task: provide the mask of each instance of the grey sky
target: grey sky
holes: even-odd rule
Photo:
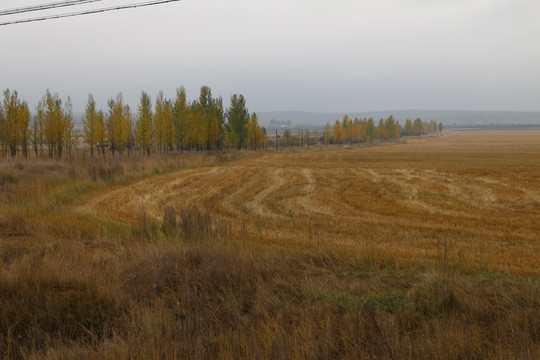
[[[0,27],[0,89],[13,88],[34,107],[47,88],[64,98],[70,95],[76,111],[84,109],[89,91],[93,94],[100,107],[105,108],[107,99],[121,92],[132,107],[136,107],[142,89],[153,96],[160,90],[172,98],[177,87],[184,84],[191,99],[196,98],[201,85],[210,85],[215,95],[222,95],[226,101],[233,92],[245,94],[250,111],[296,110],[337,112],[412,109],[510,110],[540,111],[540,1],[536,0],[272,0],[184,0],[180,2],[158,6],[42,22]],[[0,9],[47,3],[57,0],[3,0]],[[81,9],[140,2],[144,0],[105,0]],[[27,14],[0,18],[6,20],[33,16]],[[54,12],[71,12],[79,7]]]

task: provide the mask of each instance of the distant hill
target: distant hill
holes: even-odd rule
[[[372,118],[377,121],[382,118],[388,118],[391,114],[402,126],[407,118],[414,120],[418,117],[426,121],[433,120],[437,122],[442,122],[446,128],[487,127],[505,127],[513,125],[519,125],[524,126],[531,125],[540,126],[540,112],[490,111],[462,111],[440,110],[399,110],[395,111],[360,112],[340,113],[313,112],[301,111],[280,111],[258,112],[259,124],[270,129],[274,129],[282,127],[297,128],[301,127],[322,128],[328,122],[332,123],[336,120],[341,120],[346,113],[351,118]],[[82,129],[82,120],[85,113],[79,112],[74,112],[74,121],[77,128]]]
[[[540,112],[493,111],[464,111],[442,110],[397,110],[395,111],[361,112],[351,113],[331,113],[296,111],[274,111],[257,113],[261,125],[272,128],[276,128],[281,126],[298,127],[322,127],[328,122],[332,123],[336,120],[341,120],[345,114],[352,118],[373,118],[377,121],[381,118],[386,118],[392,115],[402,125],[407,118],[414,120],[418,117],[426,121],[433,120],[437,122],[441,122],[447,127],[472,126],[482,126],[533,125],[540,125]]]

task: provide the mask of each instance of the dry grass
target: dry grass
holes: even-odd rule
[[[538,180],[540,165],[540,132],[468,132],[396,145],[306,152],[232,155],[239,158],[228,162],[224,155],[200,154],[145,160],[139,158],[90,162],[0,162],[0,357],[11,359],[219,358],[224,359],[535,359],[540,351],[540,293],[538,261]]]

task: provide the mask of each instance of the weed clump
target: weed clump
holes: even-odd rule
[[[181,222],[181,229],[185,239],[190,239],[199,240],[207,238],[214,234],[214,229],[210,215],[207,211],[199,209],[195,204],[191,207],[182,209],[179,213],[179,215]]]
[[[132,237],[143,240],[150,240],[159,234],[159,226],[155,223],[151,221],[145,204],[140,202],[137,209],[136,218],[137,222],[132,225]]]
[[[177,227],[178,227],[177,216],[175,209],[171,206],[165,206],[164,208],[163,221],[162,228],[163,232],[168,233],[175,231],[176,231]]]

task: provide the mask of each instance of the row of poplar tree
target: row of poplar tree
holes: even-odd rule
[[[105,157],[106,151],[123,154],[138,151],[148,155],[153,151],[164,152],[172,151],[220,149],[224,147],[241,148],[248,147],[255,149],[268,146],[267,129],[259,127],[257,115],[249,113],[243,95],[232,95],[229,109],[224,109],[222,97],[214,98],[209,86],[201,86],[199,99],[188,101],[185,89],[181,86],[173,99],[166,99],[161,91],[157,96],[153,107],[149,94],[142,92],[137,111],[134,115],[129,106],[125,103],[121,94],[109,99],[106,112],[97,108],[93,96],[89,95],[83,119],[82,132],[75,128],[70,97],[63,103],[59,96],[47,90],[36,109],[36,115],[32,118],[27,102],[20,100],[16,91],[6,90],[0,106],[0,143],[2,155],[14,157],[20,150],[25,158],[33,151],[36,157],[60,157],[77,146],[82,139],[89,147],[92,155],[96,154]],[[336,144],[381,141],[399,138],[403,135],[411,136],[442,132],[443,125],[432,120],[428,123],[418,118],[414,121],[407,119],[403,128],[392,116],[379,120],[378,126],[373,119],[350,119],[346,114],[341,121],[336,120],[332,127],[328,122],[321,136],[315,131],[315,141],[327,144]],[[283,132],[283,141],[292,147],[298,139],[309,147],[311,136],[307,128],[297,140],[288,129]],[[276,132],[276,148],[279,137]]]
[[[323,142],[326,144],[335,143],[333,144],[368,142],[373,142],[375,139],[385,141],[400,138],[404,135],[409,136],[418,136],[426,134],[433,134],[442,132],[443,128],[443,123],[437,123],[433,120],[427,122],[417,118],[413,121],[407,118],[403,129],[391,114],[387,119],[380,119],[377,126],[373,118],[355,119],[350,119],[348,115],[344,115],[342,121],[336,120],[332,127],[328,122],[323,130]]]
[[[105,157],[106,149],[112,153],[129,154],[133,151],[139,151],[149,155],[153,151],[165,152],[175,150],[201,150],[220,149],[226,146],[240,149],[244,147],[258,148],[269,145],[266,129],[259,126],[257,115],[249,113],[243,95],[232,95],[229,109],[224,109],[222,97],[214,98],[209,87],[202,86],[198,100],[188,101],[185,88],[178,88],[175,99],[166,99],[161,91],[157,96],[153,107],[150,96],[142,91],[137,111],[133,113],[120,94],[108,101],[106,112],[97,108],[94,97],[90,94],[83,118],[82,132],[77,131],[74,124],[72,107],[70,97],[63,103],[58,94],[52,94],[48,89],[38,104],[35,115],[32,120],[27,102],[20,99],[16,91],[6,90],[0,106],[0,142],[2,155],[15,157],[20,150],[25,158],[33,151],[37,157],[44,156],[46,150],[49,157],[60,157],[67,152],[71,153],[81,140],[88,144],[92,155],[97,154]]]

